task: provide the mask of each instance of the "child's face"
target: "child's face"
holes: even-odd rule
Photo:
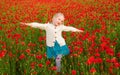
[[[64,23],[64,17],[63,16],[59,16],[55,18],[54,21],[54,25],[57,26],[58,26]]]

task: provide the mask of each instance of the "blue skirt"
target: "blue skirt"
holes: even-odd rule
[[[70,52],[69,47],[68,49],[67,45],[60,46],[57,41],[53,44],[55,45],[52,47],[47,46],[47,58],[52,58],[52,57],[56,58],[57,56],[57,55],[61,54],[62,55],[68,55]]]

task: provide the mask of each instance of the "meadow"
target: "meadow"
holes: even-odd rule
[[[46,36],[45,31],[36,28],[32,28],[28,26],[21,25],[20,22],[27,22],[25,23],[33,22],[46,23],[51,22],[52,17],[55,13],[60,12],[62,12],[65,16],[65,25],[67,26],[71,26],[75,27],[84,31],[84,33],[64,32],[63,31],[63,36],[66,40],[66,42],[70,50],[70,54],[62,58],[62,75],[120,75],[120,1],[118,0],[0,0],[0,75],[56,75],[56,68],[54,59],[49,60],[46,56]]]

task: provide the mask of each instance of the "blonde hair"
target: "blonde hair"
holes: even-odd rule
[[[53,17],[53,18],[57,18],[59,16],[63,16],[64,17],[63,13],[59,12],[60,13],[56,13]]]
[[[64,14],[60,12],[58,13],[57,13],[53,16],[52,21],[54,24],[55,19],[60,16],[63,16],[64,18]]]

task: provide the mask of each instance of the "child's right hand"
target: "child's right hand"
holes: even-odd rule
[[[76,31],[80,33],[85,31],[81,30],[78,30],[79,31]]]
[[[22,25],[26,25],[26,23],[22,22],[19,23]]]

